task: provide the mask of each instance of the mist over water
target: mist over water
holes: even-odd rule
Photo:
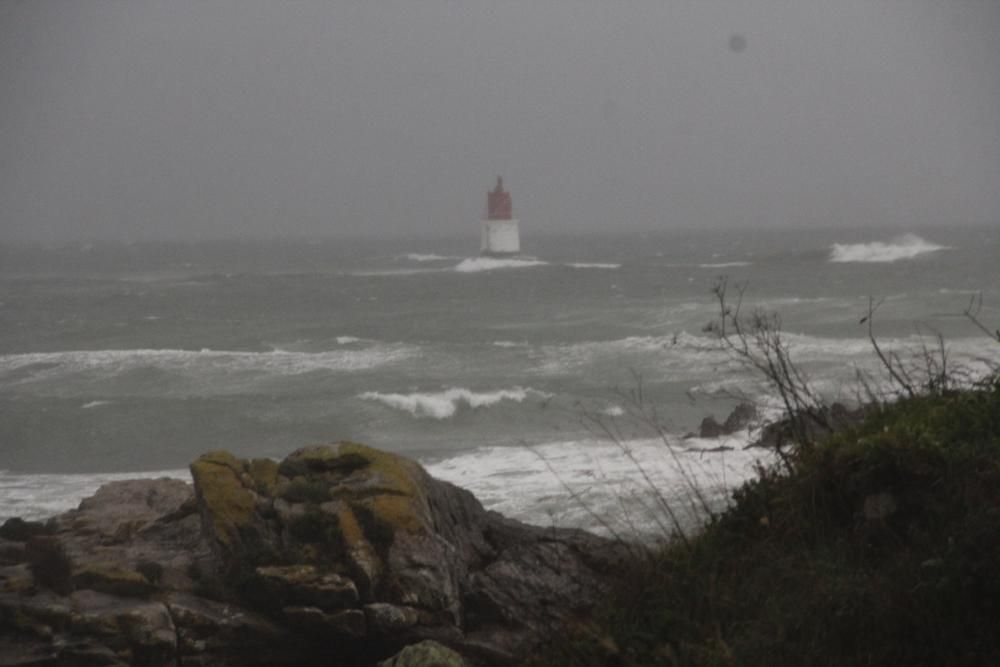
[[[1000,233],[987,229],[929,229],[904,235],[837,231],[731,232],[526,236],[530,259],[488,260],[474,256],[475,229],[467,238],[349,241],[0,246],[0,504],[5,513],[39,517],[73,504],[111,474],[178,474],[203,451],[224,448],[243,456],[281,457],[304,444],[351,439],[416,457],[438,475],[469,487],[487,502],[528,520],[592,524],[567,497],[565,485],[610,509],[611,489],[631,488],[636,472],[615,444],[596,438],[583,417],[592,413],[628,424],[626,393],[641,379],[644,395],[662,415],[673,446],[686,453],[720,489],[748,475],[759,452],[741,450],[751,434],[737,434],[725,442],[680,440],[709,412],[723,419],[740,393],[769,406],[767,386],[724,352],[703,328],[717,313],[709,290],[720,272],[748,284],[744,306],[779,311],[793,356],[831,398],[850,400],[855,370],[876,367],[860,319],[871,296],[884,299],[874,329],[887,348],[902,351],[921,344],[921,336],[940,331],[947,339],[952,362],[977,366],[1000,359],[1000,351],[959,316],[972,293],[983,292],[985,322],[1000,321]],[[631,446],[652,464],[663,447],[640,429],[627,430]],[[556,479],[537,453],[556,465],[563,479]],[[665,484],[677,474],[663,467]]]

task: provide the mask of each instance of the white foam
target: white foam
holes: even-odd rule
[[[358,350],[351,349],[316,352],[285,351],[280,349],[262,352],[226,351],[203,349],[199,351],[169,349],[89,350],[0,355],[0,374],[38,365],[30,377],[14,381],[22,382],[59,377],[69,373],[90,372],[112,375],[148,367],[175,372],[190,371],[228,373],[253,371],[283,375],[293,375],[319,370],[351,371],[368,369],[397,362],[416,355],[418,348],[402,344],[381,344]]]
[[[107,405],[111,403],[111,401],[103,400],[96,400],[83,404],[80,409],[91,409],[102,406]]]
[[[829,261],[837,263],[861,262],[870,263],[886,263],[911,258],[949,248],[928,241],[914,234],[907,234],[893,239],[888,243],[876,242],[853,244],[842,244],[836,243],[831,246]]]
[[[648,536],[672,527],[663,502],[667,502],[683,524],[689,527],[705,516],[701,501],[692,495],[694,486],[713,510],[721,509],[728,501],[730,490],[754,475],[757,460],[770,461],[767,451],[745,448],[751,435],[746,431],[719,439],[648,439],[617,442],[594,440],[550,442],[533,447],[503,446],[484,447],[425,466],[433,476],[461,485],[474,493],[487,508],[534,524],[579,527],[597,532],[616,532],[625,537]]]
[[[621,268],[622,265],[617,263],[592,263],[577,262],[573,263],[569,263],[565,266],[582,269],[605,269],[612,270]]]
[[[501,341],[494,341],[493,344],[494,346],[502,348],[511,348],[524,347],[526,344],[512,341],[499,340]]]
[[[190,473],[183,469],[147,472],[74,474],[23,474],[0,471],[0,522],[15,516],[28,520],[41,520],[77,507],[80,501],[92,495],[103,484],[114,481],[136,479],[175,478],[190,482]]]
[[[439,392],[402,394],[396,393],[366,392],[358,396],[363,399],[376,401],[393,408],[406,411],[416,417],[428,417],[436,419],[446,419],[452,417],[462,405],[473,409],[491,406],[506,400],[522,402],[532,394],[542,397],[549,395],[531,388],[513,387],[515,388],[484,392],[475,392],[465,388],[450,388]]]
[[[467,258],[454,267],[453,271],[464,273],[482,272],[503,269],[527,268],[547,265],[549,263],[536,259],[516,258],[475,257],[477,258]]]
[[[435,273],[439,273],[449,269],[435,268],[421,268],[417,269],[376,269],[347,272],[347,275],[359,277],[387,277],[406,276]]]
[[[356,343],[360,343],[363,339],[357,337],[351,336],[339,336],[335,339],[338,344],[343,345]]]

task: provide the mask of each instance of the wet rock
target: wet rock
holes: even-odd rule
[[[74,634],[91,636],[102,639],[102,645],[115,649],[127,651],[132,657],[133,662],[147,664],[168,664],[176,656],[177,642],[177,632],[167,608],[162,602],[131,600],[88,590],[74,592],[71,597],[72,610],[70,622]]]
[[[714,417],[710,415],[703,419],[699,427],[698,436],[702,438],[716,438],[722,436],[724,433],[723,426],[718,423]]]
[[[88,563],[74,570],[72,577],[73,586],[77,589],[88,589],[117,596],[132,597],[145,597],[156,589],[142,574],[133,570],[121,567],[113,563]]]
[[[460,654],[435,641],[427,640],[405,647],[401,652],[386,660],[378,663],[378,667],[466,667],[467,664]]]
[[[331,572],[321,572],[311,565],[257,567],[255,571],[257,583],[263,588],[261,592],[271,603],[283,605],[291,604],[313,605],[325,610],[339,610],[355,605],[359,600],[357,588],[351,579]]]
[[[364,606],[364,612],[369,626],[375,634],[393,635],[413,627],[419,622],[419,613],[415,608],[385,603],[372,603]]]
[[[285,607],[282,611],[290,625],[300,631],[310,634],[345,636],[356,638],[364,637],[367,633],[367,626],[364,613],[356,609],[346,609],[332,613],[328,613],[317,607]]]
[[[163,598],[177,629],[178,651],[182,659],[191,662],[196,659],[204,660],[206,664],[225,664],[227,660],[240,665],[283,661],[292,662],[301,657],[297,642],[288,631],[267,618],[238,606],[206,599],[187,593],[172,593]]]
[[[758,413],[755,406],[746,402],[740,402],[733,410],[722,425],[723,434],[730,434],[746,428],[752,424],[758,419]]]

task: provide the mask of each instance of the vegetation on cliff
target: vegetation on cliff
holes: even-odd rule
[[[897,386],[898,400],[870,400],[862,418],[832,425],[828,411],[800,380],[776,329],[733,327],[722,286],[722,324],[737,332],[733,349],[766,374],[793,411],[777,444],[781,462],[737,490],[730,508],[711,518],[700,534],[675,541],[638,562],[631,577],[608,602],[555,638],[531,664],[716,666],[757,665],[1000,665],[1000,428],[1000,374],[996,369],[985,379],[960,387],[943,371],[945,356],[923,355],[923,374],[907,372],[899,358],[883,354],[873,336],[872,342]]]

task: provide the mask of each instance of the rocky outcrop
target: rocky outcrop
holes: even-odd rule
[[[698,434],[690,433],[685,437],[716,438],[731,434],[746,428],[759,420],[759,415],[755,406],[746,402],[740,402],[720,425],[713,415],[706,416],[699,425]]]
[[[62,595],[40,585],[39,563],[29,563],[23,540],[0,538],[0,632],[0,664],[81,664],[208,665],[329,664],[323,656],[338,655],[338,664],[452,664],[457,662],[414,662],[420,655],[452,650],[469,665],[514,664],[546,634],[571,615],[584,611],[610,589],[626,548],[584,532],[531,527],[486,511],[468,491],[434,479],[411,460],[351,442],[302,448],[281,461],[239,459],[225,452],[208,453],[191,465],[194,488],[173,479],[113,483],[45,527],[14,524],[0,535],[56,542],[71,574]]]

